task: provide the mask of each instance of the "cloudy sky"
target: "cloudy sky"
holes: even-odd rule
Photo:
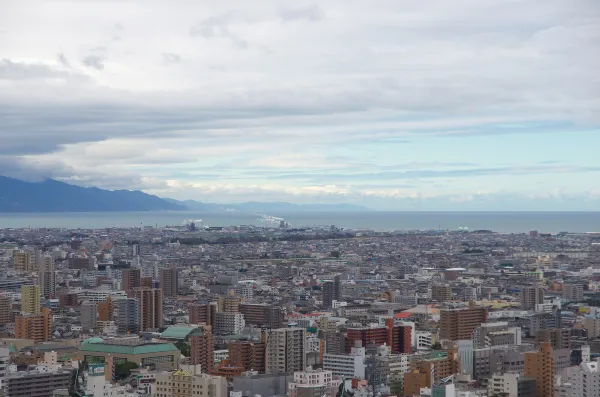
[[[349,202],[385,209],[600,209],[600,3],[596,0],[355,0],[286,1],[272,0],[117,1],[113,0],[59,1],[0,1],[0,174],[34,181],[49,177],[70,183],[113,189],[140,189],[160,196],[216,202],[265,201],[282,200],[300,203]]]

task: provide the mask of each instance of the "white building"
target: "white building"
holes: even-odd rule
[[[229,351],[226,349],[222,349],[224,350],[214,350],[213,353],[213,361],[215,365],[220,363],[223,360],[228,359],[228,355]]]
[[[501,375],[494,375],[489,379],[488,388],[488,395],[504,394],[503,393],[507,394],[507,397],[519,397],[518,388],[518,381],[521,374],[515,373],[505,373]]]
[[[345,378],[354,378],[365,379],[365,363],[366,349],[363,347],[352,347],[350,354],[335,354],[325,353],[323,356],[323,369],[327,371],[331,371],[333,375]]]
[[[213,327],[213,332],[217,335],[235,335],[241,333],[245,326],[245,322],[243,314],[239,313],[221,312],[217,312],[215,315],[215,323]]]
[[[593,396],[600,396],[600,378],[599,363],[597,362],[580,363],[580,370],[572,375],[570,379],[571,387],[571,393],[572,397]]]
[[[10,352],[8,348],[0,348],[0,390],[4,390],[4,379],[6,375],[7,369],[7,365],[9,364],[9,360]]]
[[[418,331],[415,333],[416,341],[416,346],[417,350],[430,350],[432,346],[432,333],[427,331]]]
[[[335,397],[339,386],[341,384],[341,380],[334,380],[332,372],[324,370],[314,370],[309,366],[306,371],[294,372],[294,381],[288,384],[288,397],[295,397],[299,395],[313,395],[325,397]]]
[[[309,335],[307,338],[307,352],[320,352],[321,339],[318,338],[314,335]]]
[[[83,301],[87,300],[88,301],[97,303],[101,302],[105,302],[107,297],[111,295],[111,298],[122,297],[127,298],[127,295],[125,291],[99,290],[82,290],[78,292],[78,300]]]

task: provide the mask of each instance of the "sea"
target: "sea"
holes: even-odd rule
[[[193,221],[197,226],[233,226],[237,225],[278,226],[283,220],[292,227],[331,226],[350,229],[399,230],[480,230],[484,229],[504,233],[524,233],[534,230],[545,233],[572,232],[600,232],[600,212],[488,212],[478,211],[462,212],[376,211],[354,212],[307,212],[256,214],[258,213],[229,212],[211,213],[191,211],[145,211],[141,212],[52,213],[0,213],[0,228],[38,228],[99,229],[116,227],[171,226],[180,226]]]

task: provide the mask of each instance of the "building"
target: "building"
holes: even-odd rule
[[[5,378],[7,374],[7,366],[10,365],[10,349],[8,348],[1,347],[0,350],[0,390],[5,390]]]
[[[61,369],[56,371],[32,371],[14,372],[5,378],[5,387],[4,392],[7,397],[51,397],[54,390],[59,389],[67,388],[72,375],[72,371]]]
[[[265,396],[284,396],[288,391],[288,387],[289,383],[293,382],[293,373],[273,374],[258,374],[255,372],[246,372],[241,376],[233,378],[233,390],[234,396],[251,397],[256,395]]]
[[[449,350],[447,351],[433,351],[425,356],[416,356],[409,364],[409,372],[404,374],[404,396],[408,395],[413,396],[407,392],[419,394],[420,388],[430,388],[438,381],[453,375],[460,373],[460,363],[457,350]]]
[[[55,271],[54,264],[54,259],[49,254],[41,256],[38,272],[38,283],[40,286],[41,293],[44,298],[49,299],[54,299],[56,291]]]
[[[583,294],[584,288],[583,284],[568,283],[564,283],[562,287],[562,297],[572,302],[579,302],[583,301]]]
[[[179,288],[179,283],[178,270],[176,266],[170,266],[164,269],[160,269],[159,274],[159,285],[162,290],[165,297],[173,297],[177,296]]]
[[[570,378],[572,394],[573,397],[600,396],[600,371],[598,367],[600,363],[596,361],[597,362],[584,362],[579,365],[580,370],[572,374]]]
[[[189,324],[205,324],[211,326],[214,324],[215,319],[215,315],[217,311],[217,305],[212,303],[192,303],[188,305]]]
[[[111,296],[107,296],[105,301],[97,303],[98,317],[98,321],[112,321],[113,319],[113,304]]]
[[[98,309],[96,303],[89,302],[85,302],[81,305],[81,309],[80,318],[82,327],[85,332],[87,332],[95,329],[97,325]]]
[[[248,283],[242,282],[236,285],[234,289],[235,294],[241,297],[245,300],[250,300],[253,298],[254,294],[255,285],[251,284],[253,283]]]
[[[25,314],[39,315],[41,313],[40,304],[40,285],[23,285],[21,288],[21,312]]]
[[[544,288],[536,284],[535,285],[522,287],[520,291],[520,300],[521,308],[525,310],[534,310],[537,304],[544,304]]]
[[[79,305],[78,293],[76,292],[67,292],[59,294],[58,299],[59,297],[59,307],[64,308],[73,308]]]
[[[52,314],[49,308],[42,309],[42,314],[36,315],[28,314],[20,315],[15,318],[15,337],[19,339],[31,339],[37,342],[51,341],[52,331]]]
[[[265,351],[266,347],[265,343],[259,342],[233,342],[228,345],[228,358],[232,364],[243,367],[245,371],[255,371],[259,373],[265,373]]]
[[[141,288],[141,270],[139,269],[130,268],[122,270],[122,289],[127,292],[128,292],[136,288]]]
[[[86,289],[78,292],[78,299],[80,302],[84,301],[88,301],[98,303],[106,301],[108,297],[112,297],[112,299],[116,299],[122,297],[127,297],[127,293],[123,291],[119,290],[118,291],[110,290],[97,289],[97,290]]]
[[[431,299],[433,302],[442,303],[447,302],[452,300],[452,290],[450,285],[440,284],[433,284],[431,287]]]
[[[550,342],[553,349],[571,349],[571,329],[563,328],[550,328],[548,329],[541,329],[537,332],[536,339],[538,343],[545,342]]]
[[[537,313],[533,314],[529,319],[529,330],[530,336],[535,337],[540,330],[554,328],[562,328],[562,311],[556,307],[554,307],[551,312]]]
[[[132,333],[138,333],[140,330],[140,312],[139,301],[134,298],[121,298],[114,301],[114,306],[117,312],[116,317],[113,314],[113,318],[117,326],[119,333],[127,334]],[[106,321],[105,319],[100,321]]]
[[[471,301],[467,308],[444,308],[440,310],[440,339],[454,341],[472,339],[473,331],[481,324],[487,322],[487,309],[483,307],[478,307]]]
[[[202,372],[208,373],[212,369],[213,365],[214,350],[212,328],[209,326],[201,326],[188,336],[188,339],[190,343],[190,363],[194,365],[200,364]]]
[[[346,341],[346,352],[350,352],[358,340],[362,346],[367,346],[370,342],[374,342],[378,346],[386,344],[390,347],[393,353],[410,353],[412,342],[412,326],[407,326],[394,324],[394,319],[387,319],[384,326],[376,327],[350,328],[347,330]]]
[[[263,338],[266,345],[266,365],[265,369],[267,374],[301,371],[306,368],[306,346],[305,329],[301,328],[280,328],[263,332]]]
[[[243,314],[246,324],[258,327],[273,328],[279,328],[282,326],[284,319],[284,315],[281,307],[265,304],[253,304],[245,303],[239,305],[239,312]]]
[[[320,369],[321,370],[314,370],[310,367],[303,371],[294,372],[293,382],[289,383],[288,388],[288,397],[335,397],[342,380],[334,380],[332,372]]]
[[[31,252],[22,250],[13,252],[13,266],[16,272],[29,273],[35,271],[35,259]]]
[[[90,338],[83,341],[80,346],[80,351],[85,362],[92,363],[103,363],[110,367],[105,370],[110,373],[114,369],[114,365],[127,361],[136,363],[140,366],[154,366],[158,369],[174,369],[178,367],[180,359],[180,351],[172,343],[164,342],[152,342],[141,339],[137,338],[120,338],[104,340],[100,338]]]
[[[213,328],[213,333],[216,335],[233,335],[240,334],[245,326],[244,315],[240,313],[220,312],[215,313],[215,322]]]
[[[536,381],[537,380],[525,377],[517,373],[506,373],[494,375],[489,379],[488,388],[488,395],[492,396],[499,395],[507,397],[537,397],[536,390]]]
[[[586,317],[583,320],[583,324],[584,328],[586,328],[588,332],[588,337],[589,339],[593,339],[599,337],[600,337],[600,318]]]
[[[549,342],[545,342],[540,345],[539,351],[535,352],[525,352],[525,365],[524,376],[535,379],[536,383],[537,396],[551,397],[555,397],[554,378],[555,373],[554,362],[554,356],[552,347]]]
[[[173,372],[160,373],[155,376],[155,386],[152,391],[152,397],[212,397],[227,397],[228,393],[227,386],[227,382],[224,377],[208,375],[203,373],[193,375],[181,369],[179,369]]]
[[[332,301],[338,301],[342,300],[342,294],[341,277],[340,275],[336,275],[333,280],[329,281],[325,281],[322,286],[323,294],[323,306],[327,308],[332,308]]]
[[[140,282],[140,287],[145,288],[154,288],[154,285],[153,278],[150,276],[146,277],[141,277]]]
[[[354,378],[365,379],[366,369],[366,348],[361,346],[360,342],[357,342],[357,346],[353,347],[349,354],[333,354],[325,353],[323,356],[323,369],[332,372],[334,376],[338,376],[344,378]]]
[[[151,288],[135,288],[127,293],[132,297],[137,299],[139,303],[139,322],[141,331],[155,330],[163,327],[163,297],[161,289]]]
[[[508,345],[521,345],[521,327],[509,327],[508,322],[494,322],[492,323],[483,323],[473,331],[473,342],[474,348],[481,348]]]
[[[218,304],[218,311],[221,312],[239,313],[239,307],[242,301],[242,298],[237,296],[231,295],[225,295],[219,297]]]
[[[12,306],[12,302],[10,298],[4,295],[0,295],[0,326],[3,326],[12,322],[11,315]]]

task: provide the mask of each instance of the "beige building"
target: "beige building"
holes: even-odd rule
[[[171,343],[159,343],[146,341],[136,338],[120,338],[104,340],[100,338],[90,338],[83,341],[80,346],[80,351],[85,361],[89,363],[105,363],[109,368],[105,369],[107,373],[111,373],[113,366],[122,362],[129,361],[134,362],[141,366],[155,365],[157,369],[168,370],[172,370],[178,367],[181,355],[179,350]]]
[[[156,379],[155,386],[152,390],[152,397],[227,397],[228,390],[226,378],[218,376],[214,376],[206,374],[201,374],[193,375],[181,369],[171,372],[163,372],[156,375]]]
[[[34,255],[30,252],[21,250],[13,252],[13,266],[16,271],[21,272],[31,272],[35,271],[35,260]]]
[[[600,336],[600,319],[596,318],[584,318],[583,322],[584,328],[586,328],[588,332],[588,337],[589,339],[593,339]]]
[[[441,303],[452,300],[452,291],[450,285],[439,284],[435,284],[431,286],[431,301]]]
[[[25,285],[21,287],[21,312],[25,314],[38,315],[41,313],[40,306],[40,285]]]
[[[17,316],[15,320],[15,337],[21,339],[31,339],[36,341],[34,342],[43,342],[51,340],[52,334],[52,314],[49,308],[44,308],[41,312],[43,314],[36,315],[28,314]]]
[[[306,344],[305,329],[301,328],[280,328],[266,331],[263,335],[266,345],[266,373],[271,374],[287,372],[302,371],[306,368]]]
[[[218,302],[218,312],[222,312],[239,313],[239,307],[241,303],[242,299],[241,297],[230,295],[226,295],[224,296],[220,296]]]
[[[555,373],[554,364],[554,356],[552,347],[549,342],[545,342],[540,345],[539,351],[535,352],[525,352],[525,367],[524,374],[525,376],[536,380],[537,396],[551,397],[555,397],[554,378]]]
[[[177,296],[179,287],[178,270],[176,266],[170,266],[167,268],[161,269],[159,273],[159,285],[163,292],[164,296],[169,297],[173,297]]]
[[[487,322],[487,308],[475,306],[471,301],[468,308],[445,308],[440,310],[440,339],[456,341],[459,340],[468,340],[472,339],[473,331],[483,323]]]
[[[54,261],[51,255],[43,255],[40,259],[38,278],[38,283],[40,286],[41,293],[46,299],[50,299],[55,298],[55,272]]]

